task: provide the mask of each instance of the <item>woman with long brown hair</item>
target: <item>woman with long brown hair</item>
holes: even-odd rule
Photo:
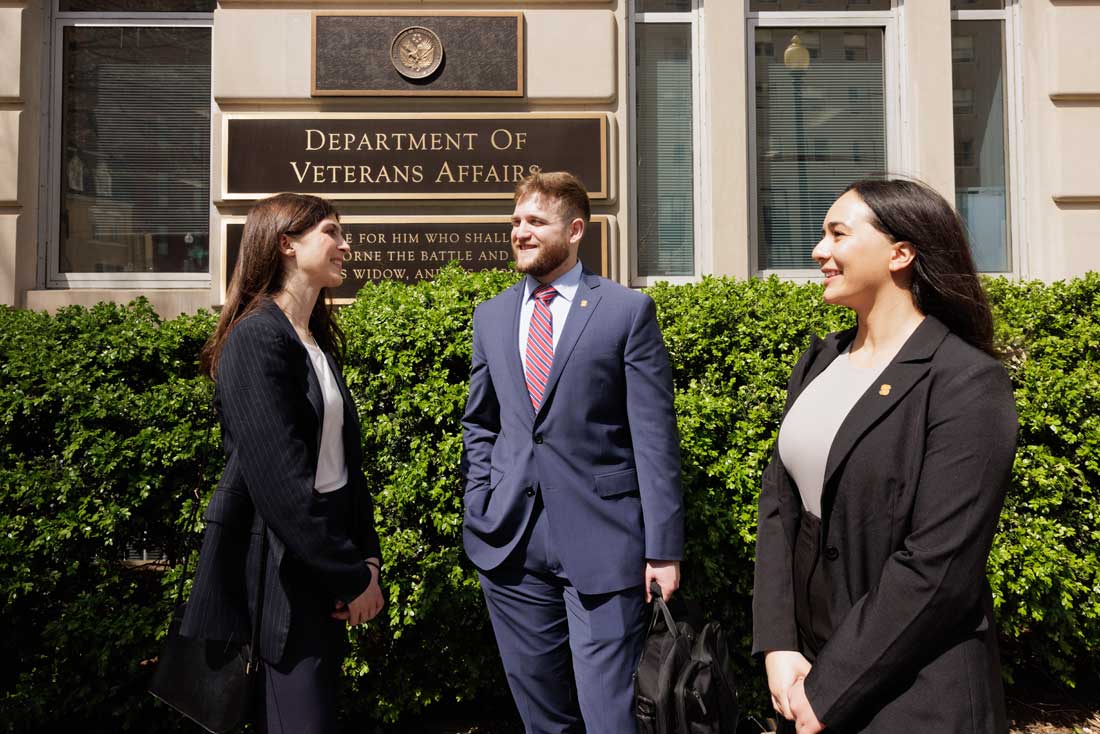
[[[379,585],[380,547],[373,520],[372,502],[361,467],[361,443],[356,411],[341,375],[344,339],[332,316],[326,290],[340,284],[347,249],[336,210],[326,199],[284,192],[257,203],[248,214],[236,267],[215,332],[202,351],[202,367],[216,382],[215,403],[221,421],[226,467],[206,512],[207,526],[196,576],[181,633],[194,638],[248,641],[255,611],[250,609],[261,571],[265,568],[260,633],[263,684],[256,721],[259,732],[332,732],[336,729],[335,690],[346,641],[344,627],[369,621],[384,605]]]
[[[924,732],[1000,734],[1007,731],[991,595],[985,568],[1013,464],[1017,425],[1012,386],[992,347],[993,322],[959,217],[941,196],[923,184],[904,180],[867,180],[854,183],[830,208],[813,254],[825,278],[824,301],[854,310],[858,326],[814,341],[793,369],[775,453],[764,475],[760,498],[754,597],[754,654],[763,656],[774,707],[787,731],[809,734],[823,731],[882,733]]]

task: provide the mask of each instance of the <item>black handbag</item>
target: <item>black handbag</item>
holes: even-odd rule
[[[179,632],[186,607],[181,601],[184,581],[187,576],[186,562],[177,592],[177,602],[167,634],[165,644],[148,687],[149,693],[194,721],[206,730],[218,734],[228,732],[252,718],[258,694],[260,632],[262,624],[267,548],[266,522],[261,527],[260,567],[255,600],[255,616],[250,643],[199,639],[181,636]]]

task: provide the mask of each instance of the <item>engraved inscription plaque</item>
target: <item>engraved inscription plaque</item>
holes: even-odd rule
[[[511,268],[512,259],[509,216],[396,218],[352,216],[341,218],[345,239],[351,248],[344,270],[344,283],[331,294],[337,303],[348,303],[364,284],[384,280],[414,282],[434,277],[440,268],[451,262],[457,262],[470,271]],[[592,216],[580,246],[579,256],[585,267],[605,277],[609,275],[610,249],[610,224],[606,215]],[[223,295],[237,259],[245,217],[225,217],[221,279]]]

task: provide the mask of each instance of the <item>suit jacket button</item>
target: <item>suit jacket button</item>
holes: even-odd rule
[[[824,556],[827,560],[831,561],[835,561],[839,556],[839,552],[837,548],[833,546],[827,546],[824,550]]]
[[[529,486],[525,490],[526,495],[529,497],[533,497],[535,496],[535,492],[534,488]]]
[[[534,443],[539,445],[543,444],[543,438],[542,434],[537,434],[534,438]]]

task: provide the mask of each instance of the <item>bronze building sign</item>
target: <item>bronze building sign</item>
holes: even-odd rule
[[[281,191],[294,191],[341,199],[510,199],[516,182],[535,170],[568,170],[578,176],[594,199],[608,199],[608,119],[604,113],[416,113],[410,114],[316,113],[310,114],[223,113],[221,199],[226,200],[253,200]]]
[[[524,25],[523,12],[453,11],[418,12],[414,11],[334,11],[313,11],[311,89],[313,96],[438,96],[523,97],[523,67]]]
[[[441,216],[409,217],[375,217],[350,215],[341,219],[346,241],[352,247],[344,268],[345,282],[332,294],[336,303],[349,303],[364,283],[383,280],[418,281],[433,278],[440,268],[455,260],[468,270],[508,269],[513,259],[510,242],[510,218],[506,216],[445,217]],[[611,225],[606,215],[592,216],[580,247],[580,259],[588,269],[605,276],[609,275]],[[222,301],[238,255],[245,217],[223,217],[221,276]]]

